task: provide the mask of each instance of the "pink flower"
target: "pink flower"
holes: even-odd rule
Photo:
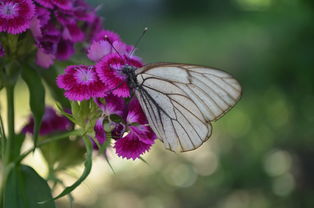
[[[90,22],[86,22],[84,25],[84,30],[87,35],[87,40],[91,41],[92,39],[93,41],[98,34],[99,34],[102,29],[103,20],[102,18],[95,15],[91,15],[93,16]]]
[[[122,98],[109,94],[109,95],[103,98],[98,98],[94,99],[95,102],[102,111],[103,116],[99,119],[97,121],[94,128],[96,138],[99,142],[101,145],[106,139],[106,134],[103,128],[103,122],[105,117],[112,115],[121,116],[122,118],[125,109],[126,107],[125,100]],[[123,134],[125,130],[125,125],[121,124],[122,123],[117,123],[113,121],[110,121],[112,126],[113,124],[115,127],[112,133],[113,138],[120,138]]]
[[[105,141],[106,139],[106,132],[104,130],[103,124],[104,118],[102,117],[97,120],[95,125],[94,128],[95,133],[95,137],[101,146]],[[94,145],[95,150],[97,146],[96,144],[95,144]]]
[[[73,9],[73,13],[75,17],[79,20],[89,22],[87,23],[92,23],[94,20],[96,16],[95,11],[95,9],[91,8],[85,1],[81,0],[74,0],[73,5],[74,3]]]
[[[63,39],[59,41],[57,48],[56,54],[56,58],[59,60],[66,60],[70,58],[75,52],[74,46],[73,42],[65,40],[63,40]]]
[[[39,134],[43,136],[53,133],[61,132],[70,130],[73,126],[73,125],[66,117],[57,115],[55,110],[51,107],[47,106],[45,110],[44,116],[43,116]],[[34,122],[34,120],[32,116],[29,119],[28,123],[23,127],[22,132],[22,133],[26,134],[27,133],[33,134]]]
[[[95,137],[101,146],[106,140],[108,138],[106,137],[106,133],[103,126],[104,119],[103,117],[97,120],[95,125],[94,128],[95,133]],[[125,130],[125,125],[121,124],[123,123],[118,123],[112,122],[112,125],[114,125],[114,128],[112,132],[111,133],[111,137],[114,139],[121,138],[126,129]],[[96,147],[95,144],[94,147]]]
[[[48,23],[51,18],[51,12],[47,9],[43,7],[37,6],[36,7],[36,15],[40,22],[40,26],[43,27]]]
[[[110,54],[112,50],[112,47],[108,41],[101,40],[99,41],[95,41],[93,42],[88,50],[88,54],[87,55],[89,59],[96,62],[103,58],[104,56]]]
[[[104,97],[107,92],[105,85],[100,81],[95,71],[95,66],[76,65],[78,66],[69,66],[65,69],[65,73],[57,77],[57,83],[58,87],[65,90],[65,96],[69,99],[78,101],[87,100],[91,98]]]
[[[105,30],[103,30],[96,34],[94,40],[90,46],[89,50],[88,51],[88,56],[91,60],[96,62],[103,58],[105,56],[112,53],[117,53],[122,56],[126,55],[127,57],[131,51],[132,51],[134,47],[128,45],[121,41],[119,35],[111,31]]]
[[[152,145],[144,143],[139,140],[138,139],[136,135],[131,132],[125,137],[116,141],[115,146],[116,151],[117,155],[123,158],[129,159],[133,159],[134,160],[138,158],[144,153],[148,151]]]
[[[126,108],[125,101],[124,99],[113,95],[114,94],[110,94],[103,98],[98,98],[94,99],[95,101],[95,102],[102,111],[104,115],[110,115],[115,114],[121,116],[122,116],[125,108]]]
[[[55,5],[61,9],[68,10],[72,9],[72,0],[49,0],[51,3]]]
[[[44,7],[51,9],[53,9],[53,5],[50,0],[34,0],[34,1]]]
[[[124,158],[130,159],[132,158],[134,160],[140,157],[144,153],[149,150],[154,143],[156,136],[149,126],[147,121],[145,115],[142,110],[137,99],[133,98],[130,103],[128,107],[128,112],[126,118],[126,122],[129,128],[129,133],[125,136],[117,140],[114,146],[117,154],[118,155]]]
[[[65,27],[63,31],[63,38],[67,40],[69,40],[73,42],[78,42],[83,41],[85,36],[83,32],[78,26],[76,23],[73,23],[65,25]]]
[[[117,33],[107,30],[102,30],[98,32],[99,33],[95,35],[95,39],[94,39],[95,41],[106,40],[106,37],[112,44],[115,41],[121,41],[120,37]]]
[[[55,56],[51,54],[45,52],[43,49],[39,48],[37,51],[36,58],[36,64],[44,68],[49,68],[54,62]]]
[[[0,32],[7,32],[11,34],[18,34],[23,32],[27,30],[30,26],[32,17],[34,16],[34,6],[32,1],[30,0],[1,0],[0,5]]]
[[[129,97],[130,95],[130,90],[127,83],[127,76],[122,72],[123,68],[127,65],[137,68],[142,66],[142,64],[139,60],[135,59],[131,59],[123,58],[117,54],[110,54],[106,56],[96,64],[96,71],[101,81],[106,84],[108,90],[112,91],[113,94],[120,97]]]
[[[114,41],[115,42],[110,42],[106,40],[100,40],[98,41],[94,41],[91,45],[88,51],[88,58],[91,60],[96,62],[103,58],[105,56],[111,53],[117,53],[122,56],[123,55],[129,56],[128,55],[133,49],[133,47],[126,44],[118,40]]]
[[[36,63],[45,68],[49,67],[54,63],[55,59],[62,60],[67,60],[75,53],[75,44],[89,39],[92,31],[96,33],[100,32],[101,23],[100,18],[97,16],[95,11],[83,0],[34,0],[36,3],[36,16],[32,22],[32,26],[31,29],[38,48]]]

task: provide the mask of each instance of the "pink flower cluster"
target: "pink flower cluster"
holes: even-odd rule
[[[156,136],[150,128],[143,112],[136,98],[130,98],[131,95],[126,76],[122,71],[126,65],[136,68],[143,66],[141,60],[137,57],[129,55],[134,52],[134,47],[126,44],[122,41],[118,34],[107,30],[103,30],[101,25],[102,21],[96,14],[95,10],[90,7],[84,0],[0,0],[0,32],[5,32],[15,35],[30,30],[37,48],[36,63],[40,66],[46,68],[50,67],[56,60],[67,60],[75,53],[74,48],[75,44],[86,40],[91,43],[87,51],[87,57],[96,63],[92,66],[80,65],[75,65],[67,67],[62,75],[57,78],[57,83],[59,87],[65,90],[65,96],[70,100],[76,101],[91,100],[95,101],[102,112],[102,117],[97,120],[95,127],[95,136],[101,144],[107,139],[103,124],[108,122],[113,128],[111,135],[116,141],[114,147],[119,156],[130,159],[135,159],[148,150],[154,142]],[[59,121],[53,111],[54,110],[47,108],[47,115],[42,125],[41,134],[45,134],[51,130],[60,128],[59,124],[66,125],[64,122],[49,122],[51,118],[56,118],[55,121]],[[31,119],[29,125],[24,128],[23,132],[31,132],[33,127]],[[0,44],[0,57],[5,55],[6,48]],[[118,122],[111,119],[112,115],[119,116],[121,121]]]
[[[73,127],[73,123],[70,122],[67,118],[63,116],[57,115],[56,111],[52,108],[52,107],[48,106],[45,108],[45,112],[42,121],[41,127],[39,133],[42,136],[44,136],[55,133],[60,132],[68,131],[69,130]],[[22,133],[27,134],[25,133],[33,134],[34,126],[34,119],[31,115],[26,125],[22,128]]]
[[[98,106],[103,115],[98,119],[94,128],[96,138],[101,145],[107,140],[107,135],[103,126],[105,122],[109,123],[112,128],[111,136],[115,141],[114,147],[118,155],[124,158],[131,159],[135,159],[150,149],[156,138],[156,136],[148,125],[148,122],[143,112],[137,99],[134,97],[130,99],[131,94],[130,89],[127,83],[127,76],[123,73],[123,69],[126,65],[138,68],[143,65],[140,59],[134,56],[130,57],[130,53],[132,52],[134,47],[126,44],[122,42],[118,34],[103,29],[95,38],[88,50],[88,56],[91,60],[97,62],[91,66],[82,65],[70,66],[65,69],[65,73],[57,77],[57,85],[61,88],[65,90],[65,95],[69,100],[80,101],[92,99]],[[122,121],[114,121],[110,116],[118,116]]]
[[[54,59],[62,60],[66,60],[74,54],[74,44],[86,40],[90,40],[94,38],[95,34],[97,34],[101,28],[101,20],[96,14],[95,10],[90,7],[82,0],[34,0],[37,14],[33,19],[31,23],[31,30],[36,41],[36,44],[38,48],[37,55],[37,64],[45,68],[47,68],[54,63]]]
[[[0,32],[6,32],[12,34],[19,34],[29,29],[30,29],[34,38],[37,48],[38,48],[36,57],[38,65],[42,67],[47,68],[53,64],[55,60],[65,60],[71,57],[74,53],[74,45],[79,42],[86,40],[90,41],[94,39],[95,35],[100,31],[102,22],[100,18],[96,14],[95,10],[90,7],[84,0],[1,0],[0,5]]]

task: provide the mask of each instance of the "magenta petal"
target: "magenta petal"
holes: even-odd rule
[[[89,59],[96,62],[103,58],[104,56],[109,54],[110,53],[112,48],[108,41],[100,40],[102,41],[95,41],[93,42],[88,50],[88,54],[87,55]]]
[[[124,43],[120,41],[114,41],[112,44],[115,49],[115,50],[112,51],[116,53],[117,53],[121,55],[128,55],[127,52],[127,44]]]
[[[53,4],[60,8],[65,10],[69,10],[72,9],[72,1],[70,0],[50,0]]]
[[[30,29],[32,33],[35,38],[41,38],[42,36],[41,27],[40,20],[36,17],[34,17],[31,22]]]
[[[78,101],[87,100],[91,98],[103,97],[107,94],[107,89],[105,85],[100,81],[95,71],[95,66],[76,65],[78,66],[69,66],[65,69],[65,73],[57,77],[57,84],[59,88],[65,89],[65,95],[68,99]]]
[[[51,107],[47,107],[46,106],[44,115],[42,121],[41,127],[39,132],[41,136],[59,132],[67,131],[71,129],[73,125],[66,117],[57,115],[55,110]],[[31,116],[27,124],[23,127],[22,132],[22,133],[26,134],[27,133],[33,134],[34,124],[34,120],[32,116]]]
[[[50,0],[33,0],[42,6],[47,8],[52,9],[53,7],[53,5],[52,5]]]
[[[63,38],[67,40],[69,40],[73,42],[79,42],[83,40],[84,40],[84,34],[80,28],[78,27],[76,23],[71,23],[73,24],[67,24],[63,32]]]
[[[113,95],[111,94],[110,94],[103,98],[101,98],[95,99],[95,102],[98,106],[103,112],[106,115],[116,114],[117,115],[122,116],[123,112],[123,111],[125,108],[126,107],[124,99]]]
[[[36,58],[36,64],[37,64],[42,67],[44,68],[48,68],[54,63],[54,59],[55,59],[54,55],[45,53],[42,49],[38,49],[37,51]]]
[[[0,32],[7,32],[13,34],[17,34],[21,33],[25,31],[29,28],[31,24],[31,20],[34,15],[34,11],[35,9],[32,1],[30,0],[1,0],[0,7]]]
[[[131,93],[130,94],[130,89],[126,83],[125,83],[121,85],[122,86],[118,88],[113,90],[112,93],[117,96],[120,97],[121,97],[125,98],[130,97]]]
[[[75,52],[74,48],[74,44],[72,42],[65,40],[61,40],[58,44],[57,48],[56,57],[57,59],[62,60],[66,60],[70,58]]]
[[[103,83],[107,85],[114,95],[121,97],[129,97],[130,95],[129,88],[126,82],[127,77],[124,73],[123,75],[122,68],[126,65],[126,61],[123,58],[116,54],[109,54],[97,63],[96,67],[96,71],[99,77]]]
[[[120,41],[120,36],[118,34],[108,30],[101,30],[103,31],[99,31],[98,34],[95,35],[95,39],[93,40],[97,41],[101,40],[105,40],[105,37],[107,37],[111,43],[112,43],[116,41]]]
[[[102,18],[95,15],[92,20],[91,23],[88,23],[87,26],[86,30],[89,31],[88,40],[94,40],[96,37],[100,32],[102,30],[103,20]]]
[[[126,120],[129,123],[134,123],[147,124],[148,122],[144,113],[141,107],[137,98],[135,97],[133,97],[128,106],[128,114]]]
[[[40,21],[40,23],[42,27],[46,25],[49,21],[51,17],[50,16],[50,11],[47,9],[46,8],[37,6],[36,9],[36,15],[37,17]]]
[[[101,118],[97,120],[95,126],[94,125],[95,136],[98,141],[100,145],[102,145],[106,139],[106,134],[104,130],[103,124],[103,120],[105,119]]]
[[[138,158],[144,153],[150,149],[151,145],[152,144],[147,144],[140,141],[134,134],[130,133],[128,135],[122,138],[117,140],[114,146],[114,147],[116,151],[117,155],[123,158],[132,159],[134,160]]]
[[[135,126],[131,126],[130,128],[132,133],[136,134],[139,140],[147,144],[154,144],[154,142],[157,137],[150,127],[145,125],[139,125]]]

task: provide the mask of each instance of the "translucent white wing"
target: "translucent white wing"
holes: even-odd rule
[[[225,72],[219,70],[196,65],[177,64],[167,63],[159,63],[144,66],[136,71],[137,79],[139,86],[136,91],[136,95],[145,113],[150,125],[160,140],[164,142],[165,147],[173,151],[189,151],[197,148],[210,137],[212,129],[210,122],[218,119],[234,106],[241,96],[241,87],[237,81],[230,75]]]

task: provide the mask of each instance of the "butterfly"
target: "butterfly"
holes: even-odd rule
[[[176,152],[183,152],[196,149],[202,145],[212,135],[212,127],[211,122],[216,121],[228,111],[237,103],[241,96],[242,89],[238,81],[229,74],[221,70],[198,65],[171,63],[153,63],[137,69],[130,66],[125,66],[122,71],[127,77],[127,81],[130,88],[135,90],[135,95],[138,99],[150,126],[157,136],[164,144],[166,149]]]

